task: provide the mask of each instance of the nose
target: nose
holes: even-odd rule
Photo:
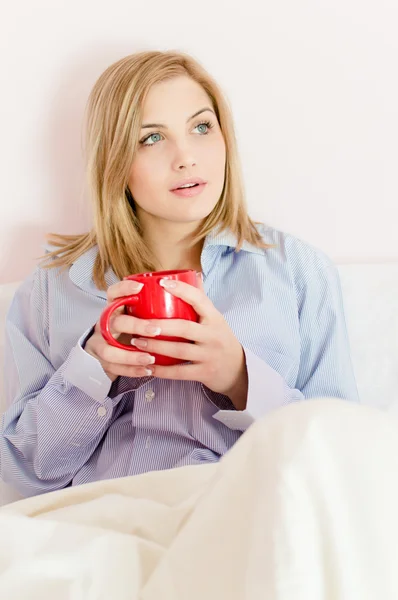
[[[176,150],[175,155],[173,162],[173,169],[179,171],[196,165],[196,159],[193,155],[192,148],[190,148],[188,144],[178,146]]]

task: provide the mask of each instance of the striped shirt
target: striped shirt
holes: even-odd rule
[[[291,235],[262,224],[259,228],[265,242],[275,244],[275,248],[259,249],[246,242],[240,252],[235,252],[237,241],[232,232],[212,232],[205,240],[201,257],[205,292],[225,319],[242,345],[245,353],[249,385],[246,411],[236,411],[228,397],[213,392],[199,382],[165,380],[154,377],[134,378],[119,377],[113,385],[97,360],[83,350],[84,341],[106,304],[106,292],[97,289],[91,276],[97,249],[93,248],[83,255],[67,270],[37,268],[18,288],[7,317],[5,373],[7,408],[2,420],[1,451],[1,477],[26,497],[82,483],[189,465],[218,461],[233,445],[253,421],[288,403],[316,397],[332,397],[358,401],[358,394],[353,373],[340,284],[337,268],[324,252]],[[110,269],[106,276],[108,286],[118,280]]]

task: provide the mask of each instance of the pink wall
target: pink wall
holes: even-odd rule
[[[398,17],[398,4],[380,0],[375,12],[373,5],[356,0],[337,0],[333,3],[320,3],[314,0],[297,3],[263,3],[256,2],[228,7],[228,26],[222,28],[222,53],[220,49],[220,23],[225,21],[222,4],[203,0],[200,11],[186,11],[182,0],[171,0],[167,3],[140,3],[138,19],[136,5],[126,0],[116,0],[109,5],[92,0],[61,2],[21,0],[3,7],[0,41],[0,62],[4,90],[0,97],[2,137],[0,149],[2,200],[0,207],[0,283],[23,278],[32,268],[41,251],[45,231],[74,232],[86,229],[88,221],[84,203],[80,132],[86,98],[96,78],[111,62],[128,53],[148,48],[179,48],[195,54],[221,83],[232,104],[252,216],[295,234],[322,249],[337,261],[398,261],[396,226],[398,219],[398,180],[396,176],[398,160],[398,84],[395,75],[398,56],[398,38],[395,27]]]

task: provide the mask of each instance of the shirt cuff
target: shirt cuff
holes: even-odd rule
[[[255,421],[262,417],[272,410],[282,406],[288,402],[289,395],[288,392],[289,388],[281,375],[250,350],[244,347],[245,357],[248,376],[248,393],[246,409],[242,411],[238,411],[234,408],[229,410],[220,410],[212,416],[214,419],[219,421],[224,424],[230,429],[244,431]]]
[[[64,378],[71,384],[81,390],[96,401],[103,404],[108,396],[112,383],[110,378],[106,374],[98,360],[83,349],[83,345],[92,331],[90,327],[81,337],[70,353],[65,363],[63,374]]]

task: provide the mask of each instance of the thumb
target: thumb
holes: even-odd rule
[[[203,274],[200,272],[196,272],[197,284],[198,288],[202,291],[205,292],[203,282]]]

